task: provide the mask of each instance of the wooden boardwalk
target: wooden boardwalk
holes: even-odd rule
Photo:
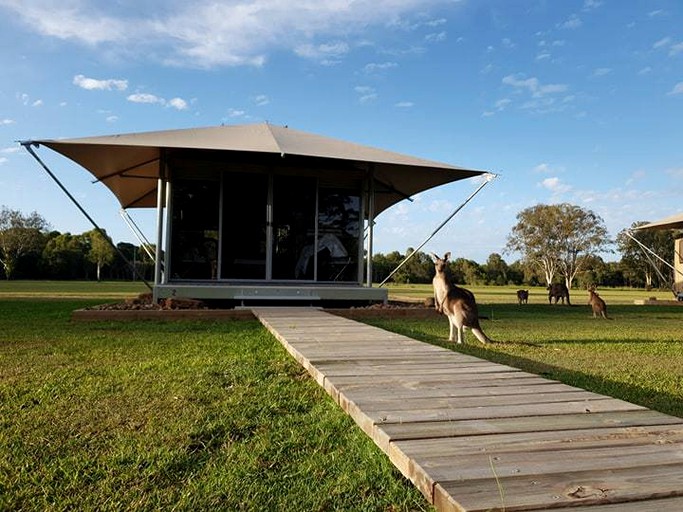
[[[315,309],[303,308],[254,308],[254,314],[389,457],[393,463],[440,511],[547,510],[569,507],[580,512],[683,511],[683,419],[526,373],[511,367],[468,356]]]

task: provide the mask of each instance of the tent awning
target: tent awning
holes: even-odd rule
[[[653,229],[653,230],[676,229],[683,229],[683,213],[679,213],[660,220],[652,222],[639,226],[633,229],[640,230]]]
[[[156,207],[157,180],[160,176],[162,152],[175,149],[201,150],[278,155],[285,158],[289,155],[300,157],[344,161],[354,164],[372,166],[377,183],[385,185],[375,199],[375,214],[416,193],[451,182],[483,174],[487,171],[468,169],[352,143],[265,123],[256,124],[160,131],[58,140],[37,140],[22,143],[43,145],[65,156],[82,166],[114,193],[123,208],[141,208]]]

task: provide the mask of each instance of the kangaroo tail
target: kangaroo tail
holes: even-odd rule
[[[485,344],[490,343],[494,343],[494,341],[489,338],[480,328],[470,328],[471,331],[480,342]]]

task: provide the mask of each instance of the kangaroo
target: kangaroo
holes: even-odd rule
[[[448,262],[451,252],[447,252],[442,259],[433,253],[431,255],[435,265],[436,274],[433,279],[434,297],[434,306],[437,312],[446,315],[449,321],[449,341],[456,341],[455,334],[457,329],[457,344],[464,343],[464,328],[468,327],[481,343],[489,343],[493,341],[485,335],[480,326],[479,321],[478,309],[474,295],[468,290],[457,286],[452,283],[448,267]]]
[[[518,302],[521,306],[521,304],[526,304],[528,303],[529,291],[527,290],[518,290],[517,293],[516,291],[517,295]]]
[[[588,288],[589,297],[588,304],[591,306],[594,318],[601,316],[602,318],[609,319],[606,312],[607,307],[605,301],[596,293],[594,288]]]

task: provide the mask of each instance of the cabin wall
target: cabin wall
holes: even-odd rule
[[[675,239],[674,270],[674,290],[677,292],[683,292],[683,238]]]

